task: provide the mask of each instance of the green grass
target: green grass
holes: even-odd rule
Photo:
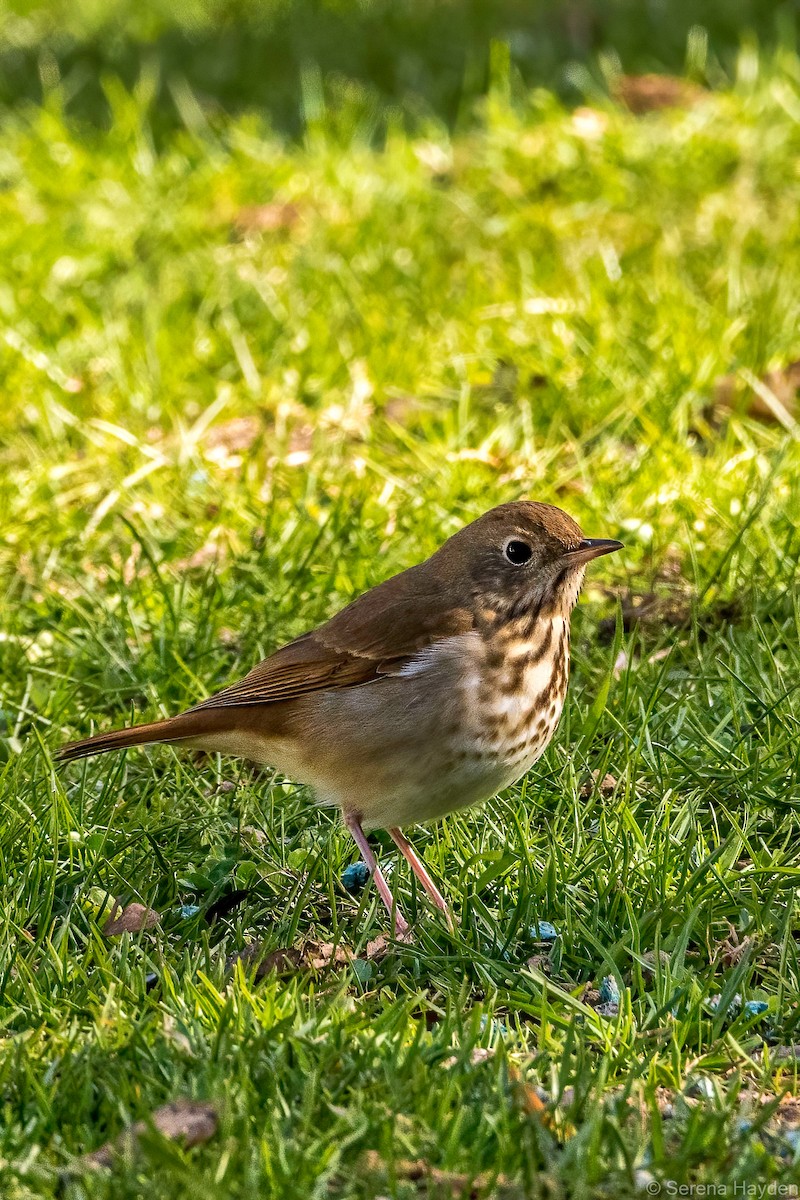
[[[359,102],[311,112],[302,141],[287,145],[254,116],[209,112],[179,88],[183,124],[155,139],[155,80],[145,72],[131,91],[107,75],[108,128],[79,125],[55,85],[40,104],[3,112],[0,152],[0,561],[4,601],[0,620],[2,988],[0,1195],[7,1197],[411,1197],[474,1194],[623,1197],[655,1183],[733,1186],[796,1179],[798,1145],[782,1095],[796,1090],[798,1034],[800,649],[797,579],[800,458],[795,432],[749,414],[747,380],[799,357],[800,60],[784,50],[761,61],[748,49],[730,81],[694,108],[635,119],[595,93],[596,137],[546,92],[508,94],[502,63],[473,127],[452,139],[433,117],[408,130],[390,117],[383,149],[373,148],[374,121]],[[54,770],[51,755],[63,740],[134,717],[171,713],[198,700],[380,579],[414,562],[490,504],[524,495],[563,505],[592,536],[623,537],[625,553],[596,566],[575,620],[571,698],[555,741],[531,775],[492,803],[413,834],[461,922],[451,937],[380,834],[374,840],[416,925],[416,944],[371,961],[365,947],[387,924],[372,892],[349,898],[338,881],[355,850],[330,813],[314,811],[304,790],[229,760],[196,760],[161,748]],[[205,1146],[189,1151],[154,1135],[108,1175],[64,1174],[76,1158],[180,1095],[214,1101],[222,1126]],[[359,956],[355,964],[258,980],[227,960],[257,937],[270,949],[336,940]],[[144,902],[163,914],[159,928],[110,940],[101,933],[111,897]],[[622,629],[616,595],[654,591],[687,618]],[[273,230],[241,232],[242,208],[284,204]],[[733,413],[713,409],[716,378],[735,371],[740,382]],[[621,991],[618,1017],[598,1014],[593,992],[610,975]],[[734,994],[769,1004],[763,1017],[725,1011]],[[408,1179],[410,1159],[468,1178]],[[237,888],[246,900],[212,923],[203,914]],[[535,946],[529,928],[539,919],[556,924],[557,942]],[[609,795],[583,788],[589,770],[616,777]],[[546,1115],[533,1112],[524,1085],[547,1093]]]

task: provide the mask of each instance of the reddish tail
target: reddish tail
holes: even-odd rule
[[[196,713],[183,714],[161,721],[107,732],[73,742],[61,747],[57,754],[58,761],[67,762],[123,748],[161,742],[166,743],[202,738],[210,733],[219,732],[223,725],[224,712]],[[230,717],[224,724],[230,725]]]

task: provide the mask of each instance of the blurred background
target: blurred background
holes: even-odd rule
[[[602,85],[604,67],[631,73],[689,71],[714,83],[732,77],[743,40],[757,41],[765,51],[780,41],[794,43],[797,0],[441,0],[327,0],[192,0],[179,3],[127,0],[27,3],[11,0],[0,14],[0,98],[6,104],[38,99],[60,79],[68,108],[78,116],[101,125],[110,119],[102,81],[110,73],[131,87],[145,67],[156,76],[158,125],[166,127],[182,121],[180,96],[175,94],[176,80],[189,88],[206,111],[259,109],[276,129],[296,136],[323,99],[357,101],[377,120],[380,112],[402,113],[410,122],[433,116],[452,129],[470,119],[476,99],[486,94],[491,78],[491,43],[498,40],[508,46],[515,79],[523,86],[544,86],[573,101],[583,95],[590,77]]]

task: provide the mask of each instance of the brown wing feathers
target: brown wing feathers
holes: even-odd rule
[[[411,568],[363,595],[316,630],[283,647],[248,673],[243,679],[182,714],[160,722],[103,733],[68,744],[58,752],[61,762],[135,745],[186,740],[236,727],[236,708],[280,704],[317,691],[362,685],[397,671],[404,661],[434,642],[473,628],[473,620],[468,607],[448,604],[446,587],[437,595],[430,595],[430,576],[423,591],[417,568]],[[380,616],[381,637],[375,639],[375,616]]]

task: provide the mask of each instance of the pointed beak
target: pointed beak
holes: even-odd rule
[[[584,564],[600,556],[614,552],[623,548],[623,543],[617,540],[609,539],[590,539],[586,538],[578,546],[566,552],[564,557],[574,564]]]

